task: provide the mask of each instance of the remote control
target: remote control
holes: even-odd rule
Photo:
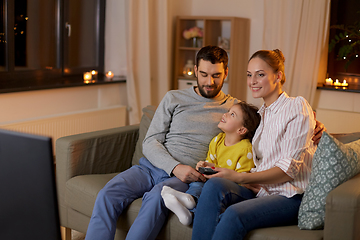
[[[204,167],[199,167],[199,172],[206,175],[211,175],[216,173],[218,172],[210,168]]]

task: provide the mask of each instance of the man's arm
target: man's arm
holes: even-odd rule
[[[164,145],[166,139],[166,135],[169,131],[175,106],[170,105],[171,100],[171,96],[167,93],[157,108],[155,113],[142,144],[144,156],[155,166],[164,170],[170,175],[175,166],[179,164],[180,162],[173,158]]]
[[[195,181],[205,181],[206,179],[198,172],[193,168],[187,165],[180,164],[168,151],[164,145],[166,138],[166,134],[168,134],[172,120],[173,115],[176,105],[171,103],[171,96],[168,92],[159,105],[155,113],[143,142],[143,153],[146,158],[155,166],[167,172],[171,176],[172,174],[177,177],[182,181],[187,183]]]

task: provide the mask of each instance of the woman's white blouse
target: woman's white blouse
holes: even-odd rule
[[[268,107],[262,106],[259,110],[261,117],[261,121],[253,139],[253,156],[255,167],[250,172],[259,172],[270,169],[277,166],[293,179],[292,181],[279,184],[261,184],[262,188],[257,195],[259,197],[270,195],[282,195],[288,197],[303,193],[308,184],[311,171],[312,158],[315,152],[316,148],[311,139],[315,128],[315,121],[313,111],[307,101],[302,97],[291,98],[284,91],[277,100]]]

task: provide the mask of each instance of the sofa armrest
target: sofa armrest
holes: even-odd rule
[[[345,240],[350,239],[360,239],[360,173],[348,181],[342,184],[333,190],[329,193],[326,199],[326,206],[324,235],[324,239],[340,239]]]
[[[58,182],[62,177],[64,182],[73,177],[78,175],[111,173],[123,171],[131,166],[131,162],[134,152],[139,132],[139,125],[133,125],[99,131],[80,134],[59,138],[56,142],[56,170]]]
[[[360,139],[360,132],[354,132],[352,133],[345,133],[339,134],[341,133],[332,134],[330,134],[341,142],[345,144]]]

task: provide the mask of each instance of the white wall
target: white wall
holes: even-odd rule
[[[360,132],[360,94],[358,93],[347,92],[326,90],[317,90],[315,102],[313,107],[316,111],[317,119],[323,123],[326,127],[329,133],[341,133]]]
[[[119,106],[127,106],[127,101],[125,87],[126,87],[125,83],[121,83],[117,84],[100,85],[77,87],[32,91],[0,94],[0,127],[3,125],[28,121],[71,114],[104,109]]]

